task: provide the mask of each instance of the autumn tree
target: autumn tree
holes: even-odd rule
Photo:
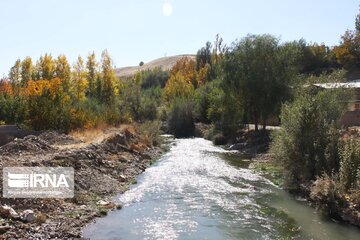
[[[87,78],[88,82],[88,86],[87,95],[91,97],[95,97],[96,93],[96,84],[98,68],[98,64],[96,60],[96,57],[94,52],[92,52],[92,53],[88,55],[86,65]]]
[[[53,78],[55,73],[56,65],[55,67],[55,62],[52,57],[51,54],[45,54],[43,57],[42,55],[37,63],[36,70],[38,79],[48,79],[48,80]]]
[[[347,30],[344,35],[341,36],[341,40],[340,45],[334,48],[334,51],[336,55],[336,57],[339,63],[343,65],[345,69],[351,69],[355,67],[360,67],[360,33],[356,31]]]
[[[29,80],[32,80],[34,72],[34,68],[31,57],[26,57],[21,63],[21,74],[22,80],[21,84],[22,86],[26,86]]]
[[[113,66],[113,61],[110,56],[107,50],[103,50],[101,57],[102,79],[102,99],[107,103],[112,103],[117,93],[116,81],[116,77],[115,72]]]
[[[75,100],[76,102],[81,101],[85,99],[85,94],[88,87],[88,82],[86,78],[86,72],[83,59],[79,56],[76,63],[74,64],[73,69],[73,89]]]
[[[55,63],[55,73],[56,77],[60,79],[62,83],[63,90],[67,93],[70,93],[71,89],[71,69],[68,61],[65,55],[59,55]]]
[[[197,86],[196,63],[194,60],[189,57],[184,57],[177,60],[177,61],[174,65],[170,71],[170,75],[173,76],[174,76],[177,74],[181,75],[184,79],[186,81],[193,84],[195,86]]]
[[[356,16],[355,23],[355,30],[347,30],[341,37],[340,45],[334,48],[335,53],[339,63],[343,65],[345,69],[359,68],[360,66],[360,13]]]
[[[194,88],[191,82],[184,76],[182,72],[177,72],[174,74],[172,74],[167,83],[165,87],[164,92],[166,99],[170,102],[179,98],[186,98],[190,97],[193,92]]]

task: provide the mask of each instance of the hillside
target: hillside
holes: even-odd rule
[[[185,55],[180,55],[165,57],[160,58],[156,59],[144,64],[143,66],[133,66],[118,68],[115,69],[117,77],[122,77],[131,76],[133,75],[137,72],[142,70],[146,70],[150,69],[151,70],[157,67],[159,67],[163,69],[164,70],[168,70],[172,68],[172,67],[176,62],[178,60],[183,57],[189,57],[195,60],[195,55],[187,54],[183,54]]]

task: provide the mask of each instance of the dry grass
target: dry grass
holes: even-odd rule
[[[134,66],[118,68],[115,70],[118,77],[126,77],[134,75],[139,71],[148,70],[152,70],[158,67],[165,71],[169,70],[173,67],[177,60],[181,59],[183,57],[188,57],[192,59],[195,59],[195,55],[189,54],[183,54],[185,55],[180,55],[165,57],[160,58],[156,59],[144,64],[143,66]]]

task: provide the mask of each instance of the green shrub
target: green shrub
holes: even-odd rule
[[[161,122],[159,121],[147,121],[142,124],[141,124],[139,128],[139,132],[144,139],[145,141],[149,143],[149,145],[157,146],[161,144],[162,143],[161,132],[160,127],[161,129]]]
[[[177,99],[173,104],[169,113],[168,118],[168,129],[170,133],[175,135],[177,137],[185,137],[194,136],[195,128],[194,118],[193,113],[193,108],[194,104],[190,101],[186,99]]]
[[[310,88],[308,89],[301,89],[300,93],[291,104],[285,104],[282,106],[280,119],[282,120],[282,127],[275,135],[270,150],[273,158],[279,161],[284,165],[285,187],[295,190],[299,189],[300,185],[304,183],[308,183],[324,172],[331,175],[332,172],[337,172],[339,164],[338,150],[337,150],[339,138],[339,129],[336,125],[342,114],[345,104],[346,93],[340,89],[338,91],[330,90],[319,90]]]
[[[215,145],[225,145],[227,142],[227,140],[222,133],[220,133],[216,134],[213,138],[213,141]]]
[[[341,148],[340,153],[340,160],[341,158],[340,167],[340,183],[344,191],[347,191],[351,189],[360,187],[358,184],[360,181],[360,140],[353,138],[349,138],[351,139],[346,140]]]

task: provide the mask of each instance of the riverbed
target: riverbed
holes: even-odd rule
[[[339,240],[360,239],[360,232],[358,228],[321,218],[307,202],[294,198],[248,167],[251,160],[233,151],[227,151],[214,145],[209,141],[199,138],[178,139],[173,142],[170,151],[161,157],[157,162],[138,177],[137,182],[125,193],[118,196],[113,200],[123,205],[123,209],[110,212],[106,217],[97,219],[95,223],[91,224],[83,230],[84,238],[97,239],[215,239],[333,239]]]

